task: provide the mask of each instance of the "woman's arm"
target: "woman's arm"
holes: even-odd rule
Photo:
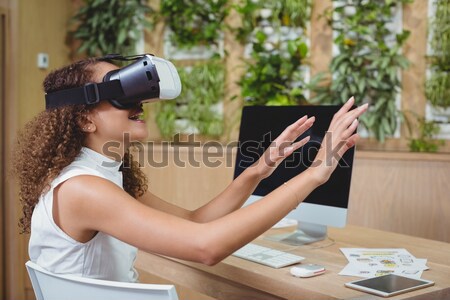
[[[201,223],[208,222],[229,214],[242,206],[254,190],[261,180],[271,175],[276,168],[282,161],[296,150],[308,142],[309,137],[306,137],[300,141],[293,143],[298,137],[311,127],[314,121],[314,117],[310,118],[304,116],[297,121],[286,128],[271,144],[259,160],[241,174],[222,192],[205,205],[193,211],[186,210],[175,205],[169,203],[148,192],[138,199],[145,204],[156,209],[190,220]]]
[[[91,176],[80,176],[72,178],[61,184],[57,191],[56,203],[53,213],[58,225],[72,237],[81,232],[93,234],[97,231],[102,231],[143,250],[182,259],[213,265],[258,236],[271,227],[300,203],[312,191],[327,180],[336,166],[340,156],[357,141],[357,134],[353,134],[358,124],[356,118],[366,110],[366,105],[352,111],[348,111],[353,103],[349,101],[335,116],[328,132],[329,136],[325,139],[312,167],[293,178],[256,203],[230,213],[215,220],[205,223],[197,223],[151,208],[137,201],[114,184],[102,178]]]
[[[211,222],[203,223],[197,223],[154,209],[139,202],[114,184],[102,178],[93,176],[77,176],[61,184],[58,190],[58,199],[65,199],[55,206],[54,219],[64,232],[78,240],[80,233],[93,237],[97,231],[103,232],[145,251],[210,265],[214,265],[243,245],[249,242],[268,229],[297,205],[299,195],[302,199],[318,185],[313,176],[308,176],[306,171],[297,178],[298,194],[293,193],[290,187],[284,186],[280,187],[260,201]]]
[[[148,191],[142,196],[138,198],[139,201],[148,206],[163,212],[195,222],[200,223],[211,221],[227,214],[241,207],[245,201],[261,180],[259,174],[256,173],[254,169],[247,169],[237,178],[221,193],[203,206],[195,210],[189,210],[170,203],[158,197],[149,191]]]

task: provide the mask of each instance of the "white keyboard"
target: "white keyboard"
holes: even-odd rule
[[[265,265],[274,268],[279,268],[298,263],[305,259],[303,257],[285,252],[262,246],[251,243],[249,243],[232,254],[234,256],[251,261]]]

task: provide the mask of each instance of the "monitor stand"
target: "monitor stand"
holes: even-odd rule
[[[298,246],[312,243],[323,240],[327,237],[327,226],[323,225],[309,223],[303,222],[298,222],[297,229],[293,232],[285,234],[275,235],[268,236],[267,239],[291,245]]]

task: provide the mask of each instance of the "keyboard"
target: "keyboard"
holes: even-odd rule
[[[271,248],[249,243],[232,254],[234,256],[251,261],[268,266],[274,268],[279,268],[287,266],[298,263],[304,259],[304,257],[277,250]]]

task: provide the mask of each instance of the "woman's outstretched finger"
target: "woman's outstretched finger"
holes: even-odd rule
[[[300,119],[296,122],[287,127],[277,138],[276,141],[289,141],[291,142],[298,138],[299,136],[312,126],[315,120],[315,117],[311,117],[303,120],[306,116]],[[302,120],[302,122],[298,121]]]
[[[295,151],[304,145],[310,140],[310,136],[307,136],[301,140],[292,144],[284,149],[284,156],[286,157],[290,155]]]
[[[354,97],[352,96],[339,110],[339,111],[335,113],[331,122],[330,127],[334,125],[334,124],[341,116],[345,114],[350,110],[354,103]]]
[[[284,130],[276,139],[277,140],[281,139],[284,140],[288,139],[295,133],[297,128],[303,124],[308,120],[307,116],[306,115],[302,117],[295,122],[291,124],[287,127]]]
[[[315,121],[315,117],[313,115],[312,117],[308,118],[305,122],[296,128],[295,133],[296,134],[292,137],[292,140],[294,140],[296,139],[313,125]]]
[[[368,106],[367,102],[366,104],[360,106],[348,112],[340,117],[340,120],[336,120],[335,129],[337,131],[341,130],[343,131],[351,125],[354,121],[356,119],[360,116],[367,110]]]
[[[287,129],[294,129],[296,128],[305,122],[308,118],[308,116],[306,115],[302,117],[287,127]]]
[[[351,136],[355,131],[356,130],[359,123],[360,122],[356,119],[354,119],[354,120],[347,129],[344,130],[342,137],[343,139],[347,139],[347,137]]]

